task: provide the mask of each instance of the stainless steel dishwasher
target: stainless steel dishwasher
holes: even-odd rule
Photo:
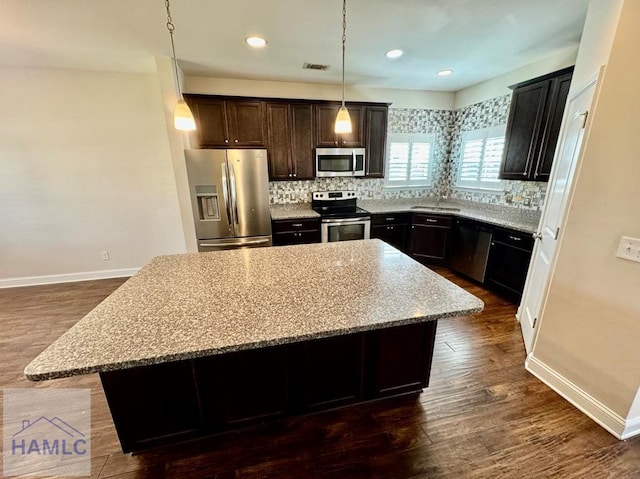
[[[492,228],[487,225],[481,224],[471,220],[456,219],[452,227],[450,243],[450,253],[448,261],[449,267],[454,270],[480,282],[484,282],[492,239]]]

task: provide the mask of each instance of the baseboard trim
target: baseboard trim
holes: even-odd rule
[[[619,439],[627,439],[640,433],[640,417],[632,420],[626,420],[599,401],[561,375],[531,354],[529,354],[525,363],[526,369],[565,399],[613,435]]]
[[[128,268],[124,269],[118,269],[75,273],[52,275],[36,276],[0,279],[0,289],[9,288],[61,283],[85,281],[121,277],[129,277],[136,273],[141,268]]]
[[[626,421],[626,426],[621,436],[622,439],[628,439],[632,437],[640,435],[640,417],[635,417],[637,418],[630,419]]]

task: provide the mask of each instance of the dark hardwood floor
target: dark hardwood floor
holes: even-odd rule
[[[87,387],[92,389],[92,477],[121,479],[177,477],[200,478],[467,478],[640,478],[640,438],[620,442],[524,370],[525,353],[513,305],[442,268],[439,272],[483,299],[487,309],[477,316],[444,320],[439,323],[430,387],[418,397],[408,397],[288,420],[284,423],[132,456],[121,453],[97,374],[32,384],[21,373],[27,363],[125,280],[118,279],[4,290],[0,290],[0,386],[5,387],[48,388]]]

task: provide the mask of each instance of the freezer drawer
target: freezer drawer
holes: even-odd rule
[[[227,250],[233,249],[250,248],[272,246],[272,236],[262,236],[260,237],[236,238],[215,239],[207,240],[198,239],[198,252],[207,252]]]

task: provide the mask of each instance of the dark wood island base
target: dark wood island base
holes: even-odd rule
[[[221,433],[256,424],[384,398],[419,392],[428,386],[437,321],[405,325],[268,347],[99,373],[123,451],[135,452],[154,447]]]

